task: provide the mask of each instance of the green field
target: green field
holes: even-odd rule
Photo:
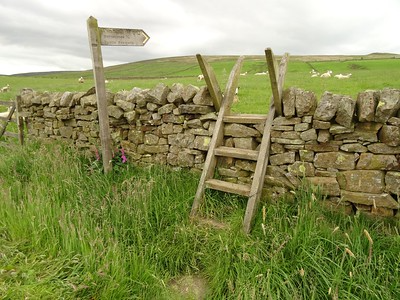
[[[288,68],[284,87],[296,87],[315,92],[318,98],[326,91],[356,97],[359,92],[369,89],[379,90],[386,87],[400,88],[400,60],[397,55],[383,54],[379,55],[353,56],[300,56],[289,57]],[[197,77],[201,72],[195,56],[164,58],[120,65],[105,68],[105,75],[108,81],[107,88],[115,93],[123,89],[129,90],[134,87],[151,88],[161,82],[170,86],[175,83],[191,84],[199,86],[204,85],[204,81],[198,82]],[[42,91],[85,91],[94,85],[92,72],[90,70],[79,72],[62,72],[35,74],[28,76],[0,76],[0,86],[4,86],[8,83],[12,87],[12,92],[0,94],[0,99],[7,100],[14,97],[22,88],[29,88]],[[254,73],[267,71],[265,56],[246,56],[241,73],[248,72],[248,76],[240,76],[239,85],[239,102],[234,105],[233,110],[239,112],[266,112],[271,94],[269,79],[267,76],[255,76]],[[230,72],[238,57],[232,56],[224,56],[220,57],[206,57],[214,70],[223,91]],[[333,77],[329,78],[311,78],[310,72],[313,68],[321,73],[332,70],[334,75],[352,73],[351,78],[340,80]],[[82,76],[86,79],[85,84],[79,84],[77,79]]]

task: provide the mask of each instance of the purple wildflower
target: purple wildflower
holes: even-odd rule
[[[121,148],[120,152],[121,150],[121,153],[122,163],[126,163],[127,161],[127,157],[126,159],[125,153],[123,148]]]
[[[96,147],[95,149],[95,154],[97,162],[98,161],[100,161],[100,156],[98,151]]]

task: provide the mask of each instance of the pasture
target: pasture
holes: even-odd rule
[[[293,196],[276,202],[266,199],[261,203],[251,236],[242,233],[242,220],[246,206],[245,198],[209,191],[201,214],[225,225],[217,227],[189,221],[189,213],[197,187],[199,174],[157,166],[141,168],[119,162],[110,174],[104,175],[95,158],[87,156],[66,144],[28,141],[24,148],[12,143],[0,145],[0,299],[259,299],[397,299],[400,292],[400,218],[374,219],[359,214],[350,216],[333,211],[321,204],[319,191],[303,185],[295,191]],[[400,88],[400,59],[380,55],[364,57],[291,57],[285,87],[294,86],[315,92],[318,97],[326,90],[354,97],[364,89]],[[159,82],[204,85],[196,80],[200,70],[194,57],[152,60],[106,68],[107,87],[114,92],[135,87],[152,88]],[[0,86],[10,85],[11,90],[0,94],[2,101],[14,98],[21,88],[55,91],[85,91],[94,85],[89,71],[0,77]],[[239,101],[233,109],[242,112],[266,112],[271,93],[267,76],[257,76],[253,73],[266,71],[265,59],[261,55],[246,58],[242,70],[248,74],[240,77]],[[209,60],[223,89],[236,57],[210,57]],[[331,69],[334,74],[353,73],[350,79],[311,78],[311,68],[321,73]],[[82,75],[84,83],[77,82]]]
[[[350,96],[356,98],[358,93],[367,89],[381,89],[387,87],[396,88],[400,87],[400,59],[393,55],[382,54],[380,55],[354,56],[325,56],[289,57],[288,69],[285,82],[285,87],[293,86],[315,92],[318,98],[326,91]],[[165,58],[118,65],[105,68],[105,76],[108,81],[107,88],[112,91],[129,90],[134,87],[151,88],[161,82],[169,86],[175,83],[190,84],[200,86],[205,85],[204,81],[197,81],[197,77],[201,72],[195,56]],[[61,72],[32,74],[23,76],[0,76],[0,87],[10,83],[11,91],[4,93],[0,93],[0,99],[7,100],[14,97],[23,88],[30,88],[40,91],[85,91],[94,86],[92,71],[88,70],[80,72]],[[240,76],[239,85],[239,102],[234,105],[233,110],[237,112],[250,113],[256,113],[267,112],[269,100],[272,94],[268,77],[254,75],[255,73],[267,71],[265,56],[247,56],[242,67],[242,73],[248,72],[246,76]],[[213,67],[222,90],[224,90],[230,72],[237,58],[236,56],[205,57]],[[321,74],[329,70],[334,71],[331,78],[311,77],[310,72],[313,68]],[[353,74],[349,79],[339,79],[332,77],[338,74]],[[85,79],[84,83],[77,82],[80,77]]]

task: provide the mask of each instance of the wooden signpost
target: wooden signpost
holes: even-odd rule
[[[91,16],[87,21],[87,25],[89,44],[91,52],[93,69],[95,84],[98,110],[102,156],[104,171],[106,174],[112,170],[112,158],[111,137],[109,127],[109,121],[107,108],[105,82],[103,62],[101,49],[101,45],[112,46],[144,46],[150,37],[141,29],[104,28],[98,27],[97,19]]]

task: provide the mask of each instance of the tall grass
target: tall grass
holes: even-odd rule
[[[92,160],[66,145],[30,142],[24,147],[0,148],[0,299],[186,299],[170,289],[170,280],[186,274],[198,274],[207,280],[209,287],[206,299],[396,299],[400,293],[400,254],[399,220],[371,220],[361,215],[345,216],[322,208],[319,192],[303,186],[296,191],[293,199],[262,203],[251,236],[243,235],[241,228],[246,202],[244,198],[217,193],[207,193],[206,202],[200,210],[205,217],[214,218],[228,225],[221,229],[190,222],[188,216],[197,185],[198,175],[182,170],[177,171],[159,166],[140,168],[128,164],[105,176],[92,165]]]

